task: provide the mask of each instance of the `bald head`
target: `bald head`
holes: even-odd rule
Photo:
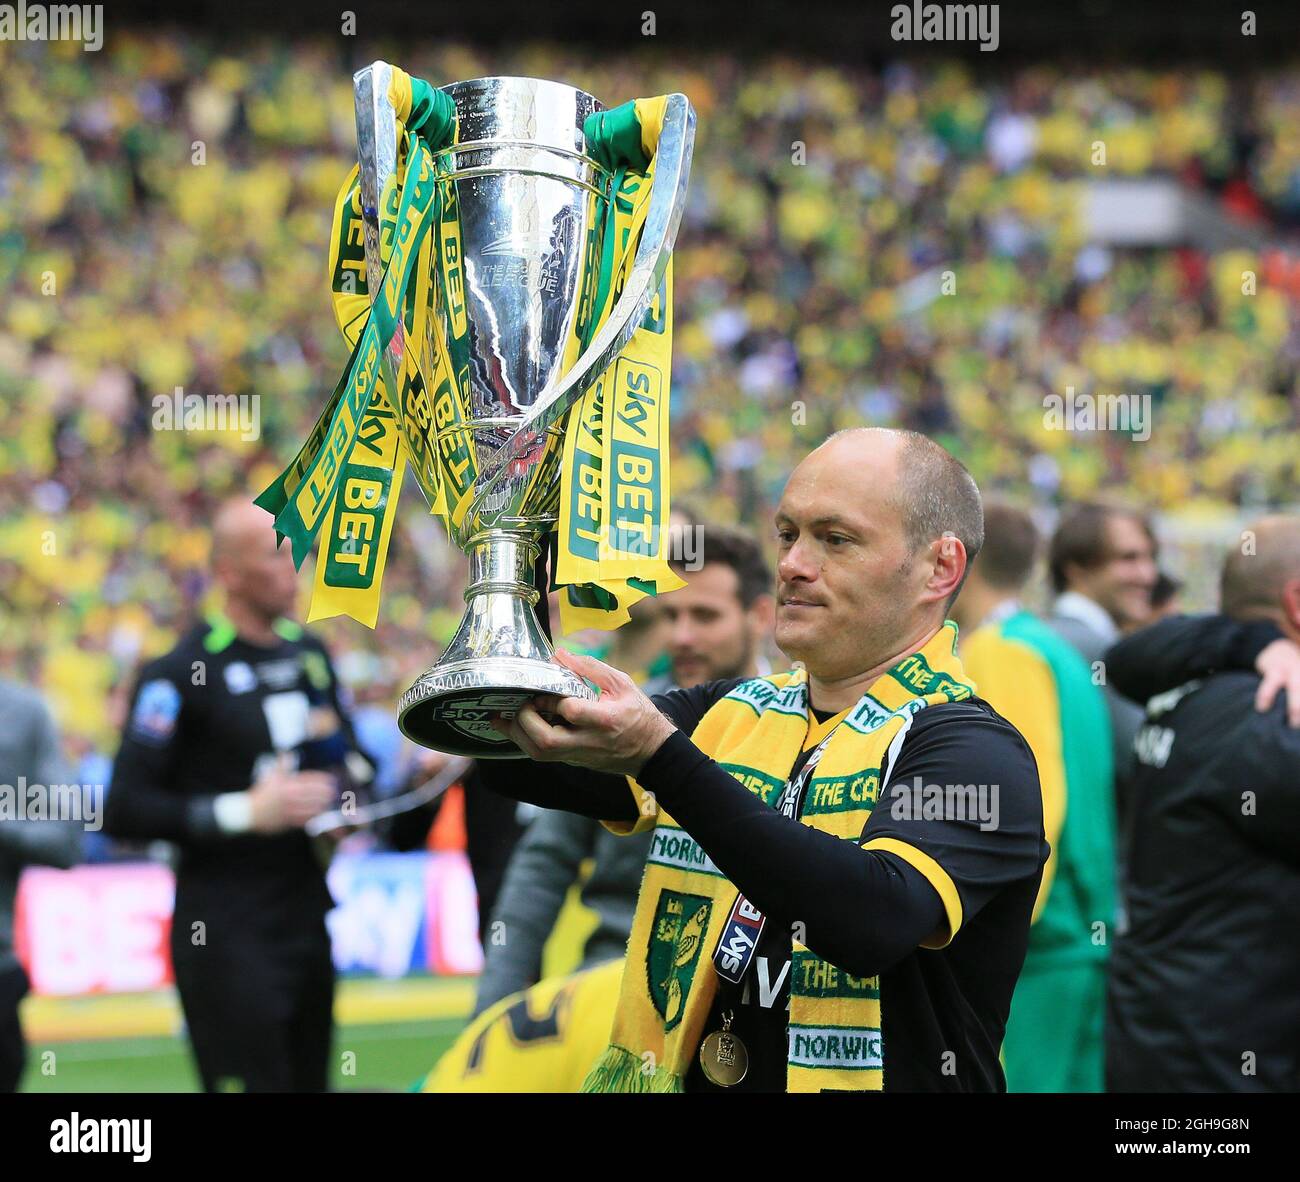
[[[211,563],[214,576],[226,593],[228,610],[269,622],[291,613],[296,596],[297,576],[288,545],[277,549],[273,516],[242,496],[223,502],[214,515],[212,527]]]
[[[865,427],[845,429],[832,434],[820,447],[850,449],[884,486],[891,490],[891,501],[898,512],[909,548],[914,553],[948,531],[961,541],[966,551],[966,570],[970,569],[984,542],[984,516],[979,488],[968,470],[943,447],[926,436],[915,431]],[[960,590],[960,583],[948,603],[948,607]]]
[[[211,561],[214,568],[248,550],[264,545],[268,534],[274,535],[274,519],[270,513],[245,498],[239,497],[225,501],[218,509],[213,519],[211,551]]]
[[[1240,619],[1257,618],[1286,619],[1289,628],[1300,628],[1300,516],[1274,515],[1261,519],[1251,527],[1241,541],[1227,556],[1221,574],[1221,608],[1227,614]]]

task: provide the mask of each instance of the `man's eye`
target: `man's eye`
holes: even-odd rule
[[[846,543],[850,540],[842,535],[830,534],[827,539],[829,544],[833,545],[837,545],[841,543]]]
[[[791,530],[778,529],[776,533],[778,541],[785,543],[790,542],[793,538],[793,534]]]

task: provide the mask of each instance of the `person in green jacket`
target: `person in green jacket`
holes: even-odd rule
[[[1106,969],[1116,905],[1114,794],[1111,726],[1104,698],[1081,656],[1053,630],[1021,606],[1018,598],[1033,568],[1039,539],[1030,515],[1009,505],[987,504],[985,545],[952,612],[964,634],[958,652],[980,695],[1022,732],[1035,754],[1043,787],[1045,831],[1053,852],[1045,871],[1024,966],[1013,999],[1002,1051],[1009,1092],[1102,1092]]]

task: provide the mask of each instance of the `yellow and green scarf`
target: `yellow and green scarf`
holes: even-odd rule
[[[289,538],[297,566],[321,536],[308,621],[345,614],[373,628],[403,476],[407,463],[444,526],[460,525],[474,500],[478,469],[470,432],[468,330],[456,186],[440,180],[442,154],[455,145],[458,133],[454,103],[446,93],[394,67],[389,94],[400,124],[398,165],[379,198],[381,286],[373,301],[367,279],[359,169],[354,166],[336,197],[329,253],[329,284],[336,321],[352,352],[346,369],[304,446],[289,466],[256,500],[276,517],[277,534]],[[660,290],[627,347],[567,416],[558,504],[560,542],[554,580],[561,588],[561,628],[566,633],[584,627],[613,628],[628,620],[628,607],[639,599],[684,585],[667,564],[669,498],[668,419],[672,326],[670,265]],[[611,311],[629,275],[647,212],[666,100],[662,95],[591,115],[583,126],[589,153],[606,170],[610,193],[599,268],[593,267],[564,357],[571,367]],[[400,373],[394,374],[385,350],[401,325],[404,347]],[[558,433],[550,433],[547,449],[560,448]]]
[[[879,795],[882,762],[907,719],[925,706],[968,699],[976,692],[955,653],[957,626],[949,620],[919,652],[904,658],[876,680],[853,707],[820,726],[810,719],[806,673],[803,669],[745,681],[710,708],[691,735],[695,744],[768,805],[774,808],[799,753],[833,731],[805,791],[801,823],[857,843]],[[628,780],[642,816],[635,824],[609,825],[617,833],[655,830],[639,897],[610,1045],[583,1085],[586,1091],[680,1091],[701,1042],[718,984],[711,957],[738,892],[697,844],[630,776]],[[787,1091],[882,1090],[888,1050],[882,1045],[879,979],[853,977],[794,939],[792,948]],[[962,921],[960,897],[947,873],[922,851],[894,838],[879,838],[864,846],[896,853],[928,878],[942,898],[948,922],[947,942],[958,932]]]

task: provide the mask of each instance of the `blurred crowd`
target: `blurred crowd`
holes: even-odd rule
[[[325,256],[332,199],[355,153],[350,71],[380,56],[438,84],[495,73],[552,77],[586,88],[608,104],[676,89],[689,94],[699,118],[690,200],[676,254],[673,489],[680,496],[708,492],[709,517],[768,530],[770,511],[793,464],[832,429],[863,424],[907,426],[931,434],[967,463],[983,487],[1043,508],[1105,492],[1158,512],[1221,512],[1290,499],[1300,470],[1296,281],[1284,254],[1100,249],[1083,239],[1079,185],[1098,174],[1093,145],[1105,142],[1107,176],[1176,176],[1284,242],[1300,211],[1300,72],[1231,80],[1215,71],[1026,68],[988,77],[938,62],[855,70],[772,58],[753,62],[642,47],[623,55],[541,45],[486,52],[451,43],[261,46],[152,35],[119,37],[96,55],[72,47],[0,45],[0,374],[7,420],[0,438],[0,667],[47,692],[87,783],[116,742],[124,688],[139,661],[166,648],[207,596],[207,534],[213,506],[232,493],[260,491],[298,447],[347,359],[326,296]],[[358,702],[385,710],[459,619],[465,569],[409,490],[395,534],[376,634],[346,620],[321,627]],[[1151,395],[1157,420],[1147,442],[1113,431],[1081,438],[1043,426],[1043,396],[1066,391]],[[185,393],[260,396],[261,437],[153,429],[153,398]],[[1242,271],[1258,273],[1257,290],[1243,294]]]

